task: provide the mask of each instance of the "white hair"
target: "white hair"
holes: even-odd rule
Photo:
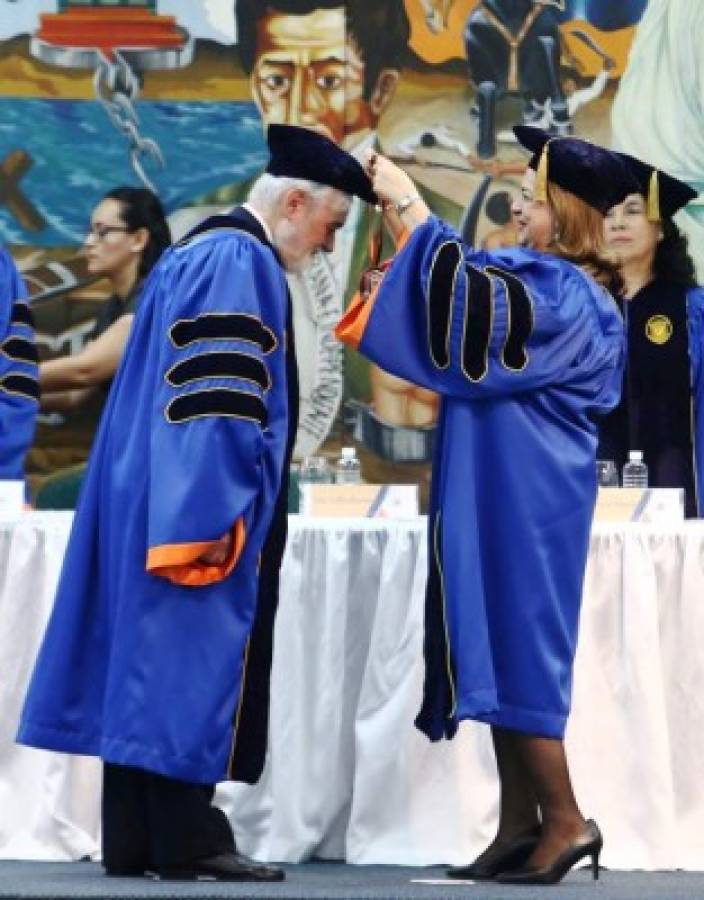
[[[264,173],[256,180],[248,195],[248,202],[264,215],[273,211],[283,194],[292,189],[298,189],[303,191],[315,200],[321,199],[328,193],[339,194],[340,198],[347,201],[347,206],[351,201],[350,196],[333,187],[305,179],[276,176],[269,173]]]

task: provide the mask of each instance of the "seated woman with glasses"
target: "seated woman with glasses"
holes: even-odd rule
[[[41,362],[39,369],[41,395],[41,409],[45,411],[69,411],[80,405],[98,390],[106,392],[116,371],[126,344],[143,280],[171,242],[170,232],[160,201],[152,191],[143,188],[119,187],[107,193],[93,211],[90,227],[85,239],[85,254],[90,274],[105,277],[110,283],[113,293],[103,306],[87,344],[79,353]]]

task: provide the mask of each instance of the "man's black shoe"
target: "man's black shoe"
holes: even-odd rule
[[[146,868],[134,867],[105,867],[105,875],[109,877],[120,878],[137,878],[145,876],[147,872]]]
[[[196,861],[189,864],[159,869],[156,876],[162,880],[181,880],[190,881],[194,880],[237,881],[263,881],[270,882],[283,880],[285,876],[282,869],[258,863],[245,856],[238,853],[224,853]]]

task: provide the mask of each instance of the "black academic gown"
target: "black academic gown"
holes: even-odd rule
[[[620,472],[630,450],[642,450],[648,469],[650,487],[683,487],[685,491],[685,507],[687,517],[697,516],[695,480],[691,361],[687,306],[687,287],[657,278],[641,289],[628,301],[619,301],[626,325],[628,350],[622,397],[619,405],[599,422],[599,458],[615,460]]]

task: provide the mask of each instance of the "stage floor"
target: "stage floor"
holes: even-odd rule
[[[506,900],[512,896],[523,900],[564,900],[692,900],[704,897],[704,873],[665,872],[657,873],[604,871],[595,885],[587,869],[573,872],[557,887],[512,887],[495,884],[466,884],[442,881],[436,884],[427,882],[443,879],[444,871],[440,867],[416,868],[385,866],[359,866],[320,862],[285,866],[286,880],[275,885],[161,882],[145,879],[111,879],[103,876],[101,867],[94,863],[52,863],[0,861],[0,897],[16,900],[87,900],[113,898],[170,898],[174,900],[181,898],[250,898],[260,900],[393,900],[448,900],[465,896],[474,900]]]

